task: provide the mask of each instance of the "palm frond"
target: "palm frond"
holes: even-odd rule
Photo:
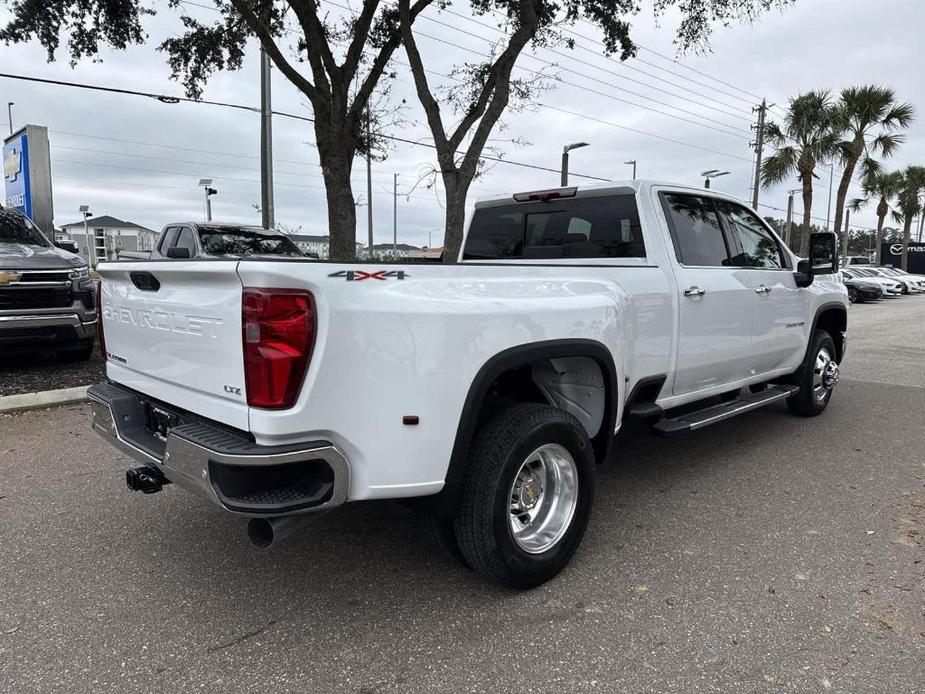
[[[848,202],[848,208],[853,212],[858,212],[871,201],[867,198],[854,198]]]
[[[764,187],[770,187],[782,182],[797,172],[797,167],[799,159],[797,150],[791,146],[787,146],[779,149],[771,156],[767,158],[762,162],[761,171],[761,182]]]
[[[872,151],[881,153],[884,156],[891,156],[895,151],[905,140],[905,136],[900,134],[888,133],[881,133],[871,142],[870,147]]]

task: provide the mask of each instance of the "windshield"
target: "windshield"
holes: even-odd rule
[[[304,255],[290,239],[278,232],[251,227],[207,227],[199,226],[199,236],[203,252],[208,255],[276,255],[300,257]]]
[[[0,209],[0,243],[10,243],[41,247],[51,247],[50,243],[41,231],[27,217],[17,210]]]

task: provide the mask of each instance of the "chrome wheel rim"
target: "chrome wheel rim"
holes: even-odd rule
[[[559,444],[544,444],[531,453],[521,465],[514,479],[509,496],[509,525],[514,541],[520,549],[531,554],[539,554],[548,550],[560,541],[570,526],[578,500],[578,477],[577,466],[571,454]]]
[[[827,347],[822,347],[817,354],[813,371],[813,393],[817,402],[823,402],[828,398],[838,381],[839,377],[839,368]]]

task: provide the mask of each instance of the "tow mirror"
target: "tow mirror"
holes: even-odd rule
[[[185,247],[172,247],[167,250],[167,257],[174,259],[189,259],[191,256],[190,249]]]
[[[826,232],[819,232],[810,234],[810,248],[809,259],[800,260],[795,274],[796,284],[800,287],[806,287],[810,285],[816,275],[833,274],[838,273],[837,239],[834,234]]]

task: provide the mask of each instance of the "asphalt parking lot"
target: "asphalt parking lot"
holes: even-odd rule
[[[243,522],[207,507],[175,488],[147,498],[124,490],[125,460],[91,433],[85,405],[0,417],[0,691],[9,692],[574,692],[922,692],[925,674],[925,297],[910,298],[850,308],[850,355],[832,404],[821,418],[805,421],[775,406],[680,439],[658,439],[639,429],[620,433],[613,462],[600,469],[597,502],[587,538],[569,568],[555,580],[526,594],[497,589],[443,557],[427,538],[418,519],[398,503],[347,506],[272,550],[257,550],[246,541]]]

